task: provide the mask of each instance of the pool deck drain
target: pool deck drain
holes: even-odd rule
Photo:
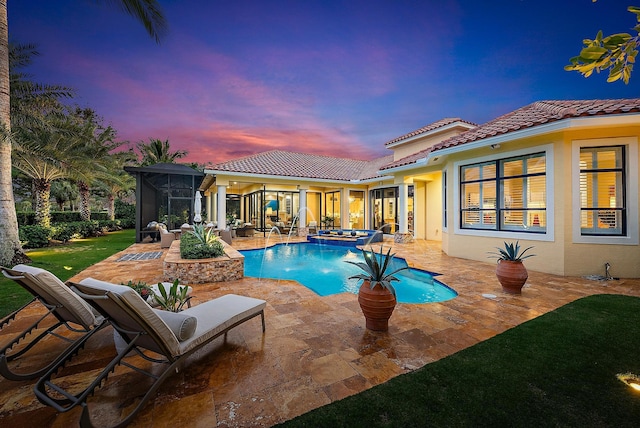
[[[122,255],[121,257],[117,259],[118,262],[125,261],[133,261],[152,260],[160,258],[162,254],[162,251],[158,251],[154,252],[132,253]]]

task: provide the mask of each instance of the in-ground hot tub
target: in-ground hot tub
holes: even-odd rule
[[[321,230],[318,235],[307,235],[307,241],[313,243],[320,243],[345,246],[361,246],[376,242],[382,242],[383,238],[383,233],[379,230],[347,229],[343,229],[339,230]]]

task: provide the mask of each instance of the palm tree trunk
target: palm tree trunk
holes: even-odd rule
[[[114,221],[115,219],[115,197],[113,194],[109,194],[108,197],[108,204],[107,208],[108,216],[109,220]]]
[[[50,199],[50,194],[51,182],[45,179],[34,179],[36,208],[35,211],[35,220],[37,224],[43,227],[50,227],[51,223],[51,216],[50,212],[51,208]]]
[[[80,194],[80,215],[82,221],[90,221],[90,189],[87,183],[82,181],[78,181],[78,186]]]
[[[11,266],[21,261],[30,260],[23,254],[18,235],[18,225],[13,193],[11,171],[11,142],[9,138],[11,129],[10,116],[10,109],[8,40],[7,0],[0,0],[0,125],[5,129],[7,138],[0,138],[0,219],[0,265]]]

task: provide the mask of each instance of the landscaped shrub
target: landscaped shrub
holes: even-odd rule
[[[81,220],[80,213],[76,211],[51,211],[51,219],[52,223],[65,223],[80,222]]]
[[[116,219],[117,220],[99,220],[98,223],[101,228],[102,228],[103,232],[110,232],[120,230],[122,229],[120,220]]]
[[[21,244],[24,248],[36,248],[45,247],[49,245],[49,239],[52,232],[50,228],[46,228],[41,226],[33,225],[27,225],[19,228],[19,237]]]
[[[17,215],[17,219],[19,226],[23,226],[34,225],[35,223],[35,213],[32,211],[19,211],[15,214]]]
[[[125,202],[119,199],[114,200],[115,216],[116,219],[121,220],[121,224],[123,228],[130,228],[135,227],[136,205]],[[127,225],[130,224],[133,226],[125,226],[125,221]]]
[[[180,254],[183,259],[197,259],[218,257],[224,254],[224,246],[220,240],[216,239],[207,244],[202,242],[196,236],[189,232],[186,232],[181,235],[180,242]]]
[[[51,238],[54,240],[65,242],[65,243],[74,238],[80,238],[79,230],[80,230],[79,226],[77,222],[73,223],[65,223],[52,225],[52,234]]]

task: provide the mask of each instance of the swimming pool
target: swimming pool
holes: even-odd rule
[[[362,272],[358,267],[344,261],[364,261],[361,250],[341,246],[306,243],[291,243],[287,245],[279,244],[267,249],[245,250],[239,251],[245,256],[244,265],[245,276],[264,278],[294,280],[298,282],[322,296],[346,292],[357,294],[361,281],[347,279],[351,276]],[[395,274],[401,281],[392,283],[396,290],[398,303],[425,303],[445,301],[458,296],[454,290],[434,279],[435,274],[417,269],[411,268]],[[391,271],[407,265],[405,259],[393,258]]]

